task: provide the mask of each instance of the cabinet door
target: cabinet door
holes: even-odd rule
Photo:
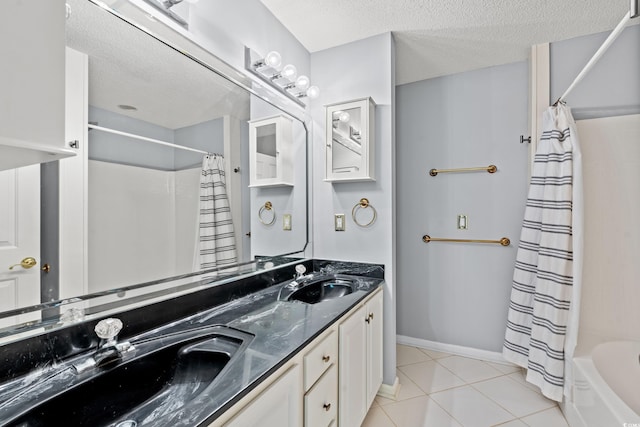
[[[339,382],[340,386],[339,395],[339,425],[347,427],[354,426],[360,426],[365,417],[368,408],[366,388],[367,380],[367,357],[365,352],[367,338],[366,307],[362,307],[339,326]]]
[[[291,120],[283,116],[278,116],[249,122],[250,153],[250,187],[293,186],[292,130]]]
[[[368,302],[366,306],[369,321],[367,329],[367,366],[368,370],[367,375],[367,407],[370,407],[382,383],[383,375],[383,294],[380,292]]]
[[[65,0],[40,0],[18,1],[2,1],[2,23],[0,27],[0,56],[2,63],[0,70],[0,171],[41,162],[56,160],[59,153],[73,153],[64,149],[65,63]]]
[[[325,181],[365,181],[374,180],[374,148],[375,144],[374,127],[374,114],[375,104],[371,98],[367,98],[343,103],[326,106],[326,124]]]
[[[225,424],[225,427],[246,427],[250,426],[273,427],[298,427],[302,425],[302,403],[301,370],[299,366],[295,365],[279,378],[250,403],[236,416],[232,420]]]

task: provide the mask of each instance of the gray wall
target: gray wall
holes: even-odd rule
[[[174,156],[173,149],[150,143],[136,140],[128,137],[116,135],[97,130],[89,130],[89,159],[145,167],[162,170],[172,170],[174,166]],[[96,122],[100,126],[173,143],[175,138],[173,130],[98,108],[89,106],[89,122]]]
[[[518,63],[398,86],[397,93],[398,224],[398,334],[413,338],[500,352],[504,332],[513,265],[527,188],[527,149],[516,142],[519,134],[527,134],[527,64]],[[640,25],[627,28],[586,77],[566,99],[577,119],[640,113]],[[554,43],[550,47],[551,101],[557,99],[567,88],[609,33],[602,33]],[[426,233],[439,237],[497,238],[503,234],[513,240],[510,248],[420,242],[420,236]],[[500,168],[496,176],[482,174],[429,177],[427,171],[433,167],[438,168],[479,165],[494,163]],[[455,216],[460,213],[469,214],[471,228],[467,233],[455,229]]]
[[[528,135],[528,67],[525,61],[398,86],[396,91],[398,256],[397,279],[398,308],[397,313],[397,334],[417,339],[464,346],[491,351],[500,351],[504,334],[513,268],[527,192],[528,146],[519,143],[519,135]],[[511,246],[452,243],[422,243],[423,234],[440,237],[480,239],[498,239],[505,236],[511,239]],[[498,173],[477,172],[428,176],[429,169],[483,166],[497,164]],[[469,216],[469,231],[457,230],[456,218],[459,213]]]
[[[395,90],[395,43],[390,32],[318,52],[314,52],[311,57],[312,80],[321,88],[321,96],[310,103],[310,110],[313,121],[312,171],[313,203],[313,255],[317,258],[333,259],[384,264],[386,285],[384,291],[384,373],[383,382],[391,386],[395,380],[396,362],[395,342],[396,334],[396,313],[395,216],[394,212],[395,172],[394,94]],[[333,183],[325,181],[325,105],[361,98],[371,96],[376,103],[375,118],[375,182],[345,182]],[[353,207],[363,197],[367,197],[378,213],[376,222],[369,227],[361,228],[354,223],[350,214]],[[334,228],[334,216],[337,212],[347,215],[345,231],[336,232]]]
[[[567,103],[571,107],[576,120],[640,113],[640,24],[626,28],[597,64],[575,88],[567,98]],[[550,49],[551,84],[551,100],[554,101],[560,97],[609,34],[606,32],[572,39],[551,44]]]
[[[213,153],[224,154],[224,120],[221,118],[177,129],[174,134],[175,143],[181,145]],[[178,170],[195,166],[201,166],[202,162],[202,154],[179,149],[175,151],[175,169]],[[226,171],[227,175],[231,171]]]
[[[89,159],[162,170],[179,170],[192,167],[199,167],[202,162],[202,154],[179,149],[175,149],[152,143],[134,139],[97,130],[91,130],[89,134]],[[224,148],[223,119],[221,118],[174,130],[95,107],[89,107],[89,122],[96,122],[101,126],[150,138],[210,152],[223,154]]]

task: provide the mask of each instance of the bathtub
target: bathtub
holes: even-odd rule
[[[573,401],[564,403],[563,410],[571,427],[640,427],[640,342],[626,341],[613,341],[596,345],[589,356],[582,356],[574,358],[574,376]]]

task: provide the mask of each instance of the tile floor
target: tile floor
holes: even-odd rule
[[[364,422],[362,427],[488,427],[492,426],[511,427],[569,427],[556,403],[543,397],[535,387],[525,382],[523,372],[520,368],[401,345],[397,345],[397,373],[401,386],[397,401],[377,397]]]

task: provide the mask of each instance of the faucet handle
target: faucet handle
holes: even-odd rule
[[[102,320],[98,322],[94,329],[98,337],[102,339],[109,340],[114,339],[119,333],[123,327],[122,321],[116,318],[108,318]]]
[[[302,264],[299,264],[295,266],[295,270],[297,274],[297,278],[303,276],[306,271],[306,267]]]

